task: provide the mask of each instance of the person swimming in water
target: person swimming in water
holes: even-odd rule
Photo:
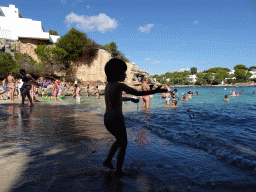
[[[149,95],[157,93],[166,92],[166,89],[161,89],[160,86],[154,90],[150,91],[139,91],[123,83],[126,77],[127,66],[125,62],[120,59],[114,58],[108,61],[105,66],[105,73],[107,77],[107,83],[105,89],[105,98],[106,110],[104,116],[104,124],[107,130],[115,137],[116,141],[112,145],[107,156],[107,157],[103,163],[103,165],[109,168],[114,169],[112,163],[112,159],[119,148],[119,151],[117,156],[117,160],[116,175],[119,177],[123,175],[122,168],[125,156],[127,144],[127,136],[125,123],[122,111],[122,101],[131,101],[135,103],[139,103],[139,99],[137,99],[126,97],[122,97],[122,91],[136,96]]]
[[[229,95],[225,95],[225,98],[222,100],[226,101],[229,101],[228,96]]]
[[[172,102],[172,106],[170,107],[174,108],[177,108],[177,102],[178,104],[177,100],[173,100]]]
[[[187,99],[185,94],[183,95],[181,100],[183,101],[187,101],[189,99]]]

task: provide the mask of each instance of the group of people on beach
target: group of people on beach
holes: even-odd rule
[[[13,73],[11,73],[3,80],[2,91],[4,94],[4,98],[6,99],[10,99],[10,100],[13,104],[14,100],[14,96],[18,96],[19,101],[23,103],[21,104],[24,104],[25,98],[27,96],[30,102],[30,106],[33,106],[33,102],[35,101],[39,101],[36,98],[38,94],[38,88],[34,87],[35,86],[31,84],[31,80],[35,82],[35,80],[30,74],[26,74],[25,71],[26,70],[21,69],[20,72],[22,78],[18,80],[14,78]]]
[[[20,73],[22,77],[20,79],[15,79],[13,73],[10,73],[2,82],[2,88],[3,96],[2,94],[3,99],[9,99],[13,104],[15,96],[17,96],[19,101],[23,103],[22,98],[24,98],[24,100],[27,95],[29,102],[31,98],[30,106],[33,106],[34,101],[35,102],[40,102],[37,98],[40,90],[40,93],[41,91],[43,97],[47,97],[49,98],[54,96],[55,100],[60,99],[59,96],[61,96],[63,92],[63,89],[67,88],[73,88],[73,98],[80,100],[80,95],[81,87],[83,86],[83,82],[81,80],[79,83],[77,79],[76,79],[73,87],[71,87],[70,83],[66,81],[64,77],[62,82],[58,79],[54,80],[54,81],[46,79],[42,77],[38,78],[38,80],[35,80],[31,75],[26,73],[25,70],[21,69]],[[99,92],[98,85],[96,85],[93,91],[96,99],[98,99],[100,96]],[[85,92],[87,97],[89,96],[89,90],[90,86],[91,85],[87,84]],[[30,86],[26,86],[27,88],[23,93],[22,91],[22,87],[25,87],[26,83],[24,82],[28,81]],[[50,88],[51,87],[53,88],[51,93],[45,94],[46,88]],[[24,78],[23,76],[24,76],[23,72],[24,73],[26,74]],[[27,76],[30,79],[26,79]],[[27,90],[29,87],[29,91]]]

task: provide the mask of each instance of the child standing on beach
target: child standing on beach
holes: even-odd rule
[[[159,87],[155,90],[151,91],[138,91],[121,82],[125,81],[127,67],[126,63],[119,59],[115,58],[108,61],[105,67],[105,71],[107,78],[107,82],[105,89],[105,97],[106,111],[104,115],[104,124],[106,128],[116,139],[116,141],[112,145],[106,159],[103,163],[103,165],[109,168],[114,169],[111,161],[113,157],[119,148],[119,151],[117,156],[117,160],[116,175],[119,177],[123,175],[122,168],[124,160],[127,144],[127,137],[125,124],[124,119],[122,112],[122,101],[131,101],[135,103],[139,103],[139,99],[130,98],[126,97],[122,97],[122,91],[125,91],[126,93],[138,96],[147,95],[158,93],[166,92],[167,90]]]

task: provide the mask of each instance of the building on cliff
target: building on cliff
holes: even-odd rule
[[[27,54],[31,56],[35,61],[40,62],[40,61],[34,51],[35,47],[36,49],[38,45],[46,45],[55,46],[53,45],[61,36],[51,35],[45,31],[41,21],[35,21],[31,19],[27,19],[23,17],[18,8],[15,8],[15,5],[9,5],[9,7],[0,7],[0,50],[10,54],[14,57],[14,49],[22,54]],[[75,77],[80,81],[94,85],[106,82],[106,76],[104,70],[105,64],[112,58],[110,53],[103,49],[99,49],[97,54],[99,55],[91,62],[87,64],[82,58],[78,58],[77,65]],[[143,77],[147,77],[153,82],[146,71],[140,70],[138,66],[134,63],[127,63],[127,77],[125,83],[130,84],[135,84],[139,85],[138,78],[143,79]]]
[[[51,35],[47,32],[46,33],[44,29],[41,21],[35,21],[31,19],[24,18],[20,12],[18,8],[15,8],[15,5],[9,5],[9,7],[4,7],[0,6],[0,38],[5,39],[18,41],[16,40],[19,40],[24,43],[29,42],[33,42],[38,45],[41,44],[46,44],[46,45],[55,43],[60,37],[61,36]]]

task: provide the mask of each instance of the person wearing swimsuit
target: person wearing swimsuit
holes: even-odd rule
[[[175,88],[171,94],[171,97],[173,101],[176,100],[177,100],[176,94],[175,93],[177,92],[177,88],[176,90]]]
[[[22,86],[21,91],[22,99],[22,103],[24,106],[25,97],[27,96],[30,102],[30,106],[33,107],[33,105],[32,100],[30,96],[31,82],[30,80],[32,79],[35,83],[35,79],[29,74],[26,74],[25,70],[23,69],[21,69],[20,72],[22,76],[23,85]]]
[[[11,103],[12,102],[14,102],[14,94],[16,86],[15,85],[15,80],[13,76],[12,77],[12,73],[11,72],[7,78],[8,82],[9,94]]]
[[[166,104],[170,104],[170,99],[171,101],[170,94],[170,90],[171,92],[170,86],[170,82],[168,82],[165,84],[165,88],[168,90],[165,94],[166,98]]]
[[[142,108],[146,107],[146,109],[149,109],[150,103],[150,95],[143,95],[142,98],[143,101]],[[141,90],[144,91],[150,91],[150,88],[147,83],[149,82],[149,79],[145,78],[144,77],[143,82],[141,86]]]
[[[58,84],[56,81],[53,87],[54,92],[55,102],[57,100],[57,96],[59,91]]]

